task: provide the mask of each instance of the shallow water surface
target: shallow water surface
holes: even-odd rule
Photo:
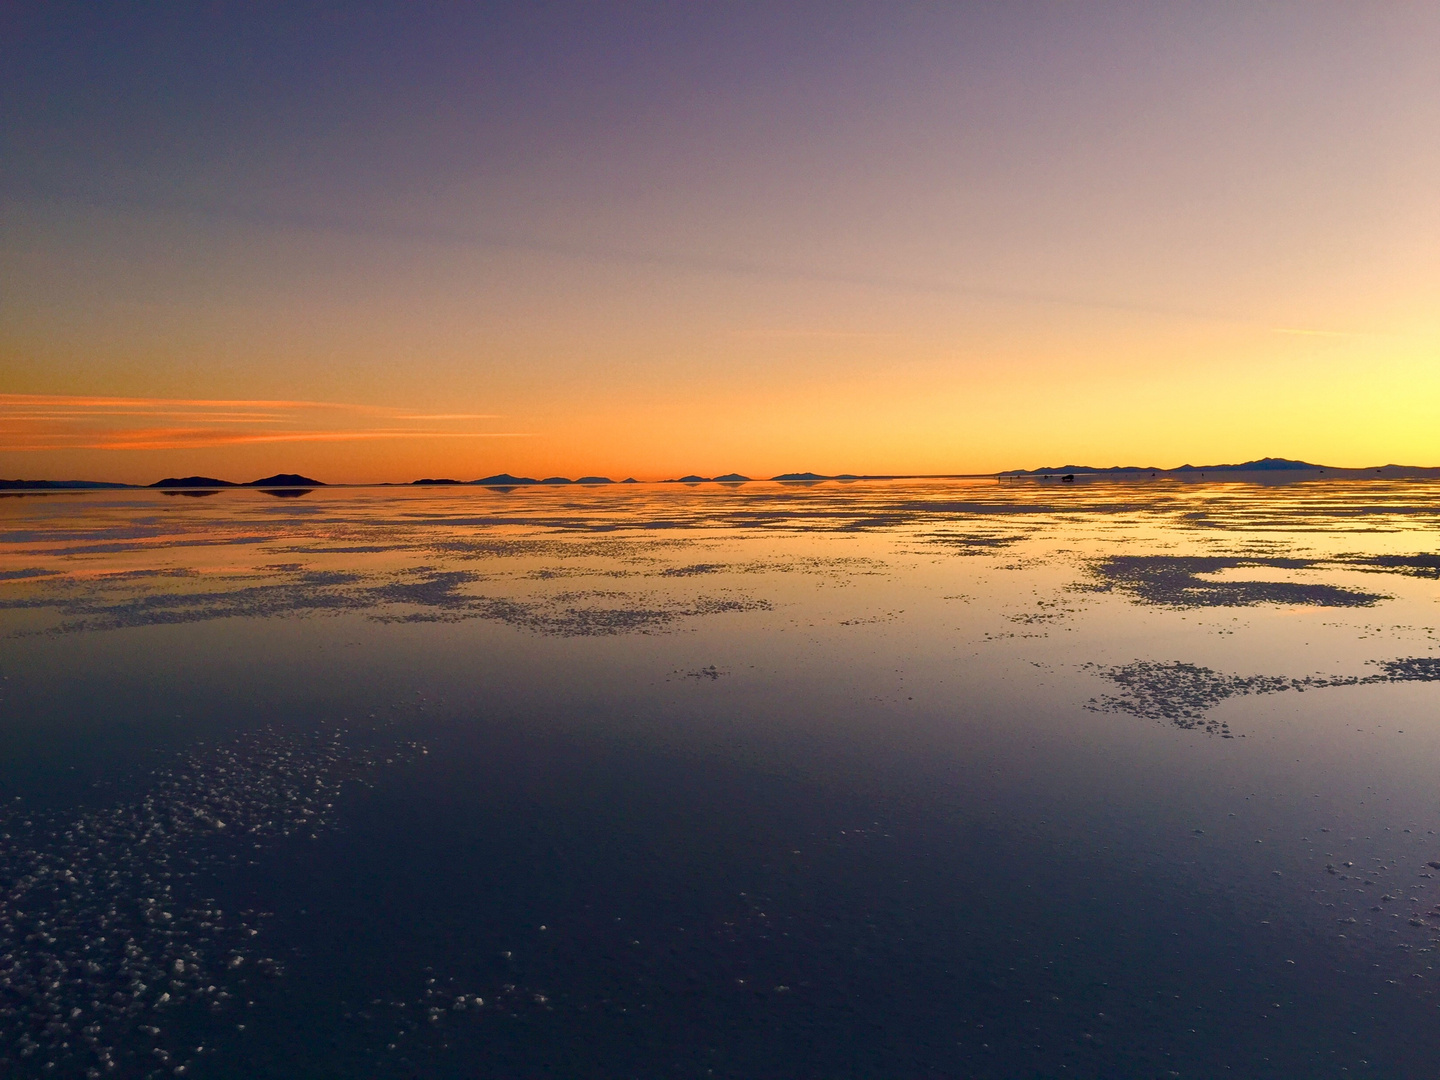
[[[1052,484],[895,482],[562,488],[320,489],[282,501],[260,491],[61,493],[0,500],[0,1073],[18,1076],[357,1077],[1429,1077],[1440,1074],[1440,542],[1440,485],[1418,482]]]

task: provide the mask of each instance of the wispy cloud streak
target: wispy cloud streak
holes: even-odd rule
[[[332,442],[368,440],[522,438],[534,433],[443,427],[454,422],[502,419],[499,415],[474,413],[420,414],[403,409],[318,401],[148,398],[65,395],[0,394],[0,451],[20,452],[67,449],[120,450],[180,449],[265,443]],[[441,425],[416,427],[417,421]]]

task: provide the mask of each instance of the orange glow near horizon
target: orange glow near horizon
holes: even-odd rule
[[[145,481],[187,473],[242,479],[285,470],[340,483],[514,474],[657,479],[695,473],[977,474],[1063,464],[1170,466],[1284,456],[1337,466],[1440,465],[1440,69],[1432,62],[1440,9],[1326,6],[1225,12],[1160,6],[1117,17],[1101,10],[958,5],[896,17],[861,7],[831,16],[709,9],[626,29],[593,13],[565,27],[515,14],[514,33],[454,10],[400,21],[380,40],[360,21],[327,23],[325,62],[278,46],[264,65],[228,53],[227,17],[264,38],[269,25],[242,12],[112,26],[14,83],[7,175],[0,178],[0,477]]]

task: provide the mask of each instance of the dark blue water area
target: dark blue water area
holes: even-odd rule
[[[427,981],[494,1000],[495,1012],[455,1014],[411,1036],[390,1009],[403,1075],[471,1076],[479,1062],[496,1075],[951,1076],[1341,1075],[1426,1075],[1436,1052],[1433,1014],[1386,983],[1303,940],[1245,929],[1162,881],[1137,879],[1099,852],[1067,850],[988,819],[984,810],[910,784],[881,784],[855,795],[839,776],[823,787],[744,769],[602,746],[467,741],[379,798],[367,811],[363,843],[339,845],[320,859],[275,868],[261,903],[303,900],[307,913],[278,928],[306,958],[295,965],[296,984],[322,987],[316,998],[288,994],[277,1021],[322,1072],[333,1051],[368,1058],[371,1021],[354,1019],[354,1005],[407,986],[416,999]],[[332,1052],[306,1036],[312,1022],[338,1040]]]
[[[1292,562],[1296,540],[1256,546],[1253,523],[1295,520],[1297,494],[1229,494],[1230,507],[1162,493],[1167,516],[1205,509],[1211,532],[1197,538],[1190,516],[1119,521],[1098,496],[1082,522],[1051,508],[1049,539],[1025,540],[1015,523],[1040,496],[1025,488],[986,525],[971,505],[894,502],[883,490],[784,497],[844,517],[831,533],[755,531],[753,497],[720,493],[717,506],[657,487],[637,509],[557,505],[549,519],[517,522],[435,493],[335,495],[301,525],[256,500],[167,500],[173,543],[109,550],[139,511],[99,499],[86,519],[54,502],[21,507],[51,531],[10,530],[16,576],[0,608],[0,1077],[286,1078],[1187,1078],[1429,1078],[1440,1074],[1440,1015],[1435,994],[1440,844],[1431,779],[1439,759],[1433,576],[1380,573],[1354,550],[1430,570],[1431,535],[1396,510],[1384,534],[1344,505],[1314,525],[1332,549]]]
[[[462,677],[418,691],[412,663],[314,666],[309,680],[268,657],[269,681],[253,682],[243,659],[182,677],[184,646],[171,642],[179,656],[119,673],[81,646],[62,654],[81,667],[69,681],[11,678],[6,790],[55,807],[142,795],[155,761],[231,740],[260,718],[292,737],[350,718],[352,740],[387,746],[397,737],[422,742],[425,752],[389,764],[343,796],[334,828],[282,838],[209,866],[187,888],[228,909],[256,911],[265,955],[283,961],[272,971],[245,970],[223,1010],[178,1005],[165,1012],[167,1060],[120,1045],[115,1075],[173,1075],[228,1077],[654,1077],[1196,1077],[1433,1076],[1440,1049],[1434,1006],[1389,970],[1294,928],[1244,918],[1215,891],[1198,890],[1177,861],[1135,848],[1105,820],[1049,819],[1067,801],[993,775],[992,761],[963,756],[922,730],[901,739],[856,729],[818,740],[795,717],[724,729],[677,726],[670,701],[573,689],[540,707],[511,691],[453,699]],[[15,1058],[13,1075],[66,1075]]]

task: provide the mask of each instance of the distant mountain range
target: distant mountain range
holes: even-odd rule
[[[850,481],[857,480],[878,480],[903,479],[908,477],[895,475],[821,474],[811,472],[782,473],[767,479],[773,482],[816,482],[830,480]],[[736,472],[713,477],[706,477],[695,475],[688,475],[680,478],[663,481],[665,483],[682,483],[686,484],[709,483],[731,484],[753,482],[758,482],[756,478],[747,477]]]
[[[410,485],[456,485],[498,487],[511,487],[537,485],[605,485],[618,483],[629,484],[639,483],[633,477],[617,482],[607,477],[595,476],[584,476],[574,480],[564,477],[555,476],[542,479],[527,477],[519,477],[506,473],[502,473],[471,481],[429,478],[412,481]]]
[[[0,490],[61,490],[84,489],[118,489],[131,488],[137,486],[128,484],[80,480],[6,480],[0,479]]]
[[[265,478],[243,483],[238,483],[209,477],[193,476],[178,478],[167,478],[147,486],[153,488],[184,489],[238,487],[277,488],[326,486],[322,482],[293,473],[280,473]]]
[[[1298,460],[1275,457],[1266,457],[1237,464],[1185,465],[1170,469],[1154,467],[1124,466],[1099,467],[1070,465],[1024,470],[1007,470],[997,474],[1001,478],[1038,478],[1110,475],[1139,475],[1193,477],[1208,474],[1254,473],[1275,474],[1310,472],[1352,477],[1380,474],[1411,475],[1426,475],[1440,473],[1437,469],[1395,465],[1361,468],[1348,468],[1320,465]]]
[[[1002,479],[1069,479],[1108,476],[1137,477],[1145,475],[1197,478],[1211,474],[1267,474],[1276,478],[1308,472],[1341,478],[1358,478],[1377,475],[1396,477],[1440,476],[1440,469],[1393,465],[1356,469],[1318,465],[1293,459],[1269,457],[1236,464],[1186,465],[1171,469],[1135,466],[1102,467],[1067,465],[1044,468],[1008,470],[995,474],[981,474]],[[178,491],[213,491],[226,488],[253,488],[302,494],[306,490],[328,485],[296,473],[280,473],[243,483],[202,476],[170,477],[148,485],[79,480],[0,480],[0,490],[23,491],[147,488]],[[470,481],[446,478],[422,478],[401,486],[476,486],[500,489],[534,486],[637,484],[633,477],[618,482],[604,476],[583,476],[577,479],[555,476],[540,479],[501,473]],[[805,483],[836,481],[964,478],[962,473],[945,476],[828,474],[792,471],[767,478],[772,482]],[[711,477],[692,474],[662,482],[673,484],[741,484],[760,481],[734,472]]]
[[[326,485],[322,482],[294,473],[280,473],[245,483],[240,483],[209,477],[195,476],[166,478],[149,485],[139,485],[98,481],[78,480],[55,481],[49,480],[0,480],[0,490],[62,490],[151,488],[156,489],[214,489],[236,487],[247,487],[268,489],[285,488],[312,488]]]

